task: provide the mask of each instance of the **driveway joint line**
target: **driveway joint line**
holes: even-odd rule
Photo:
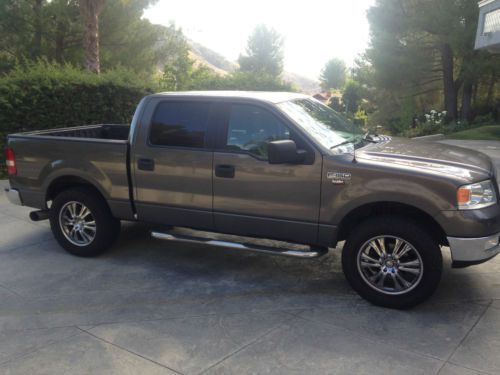
[[[181,372],[178,371],[152,359],[135,352],[127,349],[121,346],[97,336],[86,330],[78,326],[76,326],[76,328],[85,333],[100,341],[104,342],[117,348],[130,354],[141,358],[147,361],[169,370],[177,374],[182,375],[186,375]]]
[[[446,363],[450,363],[450,360],[458,349],[465,341],[473,330],[481,320],[489,309],[492,304],[493,304],[493,300],[490,300],[490,301],[484,308],[483,312],[482,312],[474,323],[464,336],[456,346],[452,352],[447,358],[444,363],[436,374],[437,375],[439,375],[443,369],[446,364]]]
[[[481,370],[458,364],[452,361],[448,361],[445,363],[461,368],[482,374],[487,375],[495,375],[495,374]]]
[[[14,290],[11,289],[7,287],[2,284],[0,284],[0,288],[1,288],[19,297],[24,299],[25,297]]]
[[[370,337],[362,335],[358,332],[348,328],[342,326],[327,322],[313,320],[300,315],[295,315],[297,318],[313,323],[326,326],[331,327],[345,331],[350,333],[358,338],[365,340],[372,343],[379,344],[382,342],[390,344],[390,341],[382,339],[378,341]],[[424,357],[442,362],[445,361],[441,358],[437,357],[430,354],[420,352],[405,348],[397,348],[396,350],[403,352],[410,353],[417,356]]]
[[[229,353],[205,369],[198,373],[198,375],[202,375],[211,369],[215,367],[242,351],[259,341],[265,337],[278,330],[295,318],[291,316],[282,322],[278,323],[278,324],[249,342],[243,345],[239,348]]]
[[[10,358],[3,362],[0,361],[0,366],[3,366],[8,364],[12,362],[23,358],[40,351],[45,348],[55,345],[62,341],[69,339],[78,335],[81,332],[77,332],[65,337],[51,341],[48,342],[38,347],[36,347],[23,353],[18,354],[20,355],[15,355],[11,358]],[[78,327],[74,326],[68,326],[63,328],[77,328],[78,330]],[[49,328],[47,329],[51,329],[53,328]]]

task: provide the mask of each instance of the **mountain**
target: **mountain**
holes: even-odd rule
[[[283,76],[284,80],[290,82],[294,83],[300,90],[302,92],[306,94],[315,94],[322,91],[318,82],[306,77],[300,75],[295,73],[284,71]]]
[[[230,61],[220,54],[200,44],[193,41],[189,40],[191,51],[195,58],[199,58],[200,62],[205,62],[208,67],[214,67],[219,70],[229,73],[237,69],[238,65],[235,63]]]
[[[219,74],[224,75],[233,72],[238,68],[238,64],[227,59],[222,55],[199,43],[189,40],[189,42],[191,49],[191,56],[195,61],[196,63],[203,64],[207,66]],[[283,74],[283,79],[296,85],[300,91],[309,94],[313,94],[321,91],[318,82],[295,73],[285,71]]]

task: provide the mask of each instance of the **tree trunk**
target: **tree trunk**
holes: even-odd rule
[[[83,46],[85,55],[84,60],[84,65],[87,70],[100,74],[99,38],[99,15],[102,10],[104,4],[104,0],[80,0],[80,10],[83,21]]]
[[[43,0],[34,0],[33,8],[34,16],[34,22],[33,20],[34,30],[32,52],[32,57],[35,58],[39,57],[41,55],[42,35],[42,10]]]
[[[443,44],[441,47],[441,56],[443,75],[444,99],[445,105],[445,109],[447,112],[447,117],[453,120],[457,119],[457,86],[454,80],[454,67],[453,52],[449,44]]]
[[[475,106],[477,105],[478,96],[479,88],[480,83],[478,82],[474,85],[473,92],[472,105]]]
[[[59,21],[57,23],[56,30],[55,51],[55,58],[58,63],[62,63],[64,60],[65,37],[65,28],[63,23]]]
[[[471,108],[471,104],[473,95],[473,86],[472,82],[469,82],[469,81],[464,84],[462,100],[461,115],[461,119],[464,121],[468,121],[470,122],[472,118]]]
[[[487,100],[488,105],[492,105],[494,96],[496,79],[496,74],[495,69],[492,69],[491,75],[491,79],[488,85]]]

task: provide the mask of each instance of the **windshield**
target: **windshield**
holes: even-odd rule
[[[363,133],[357,126],[353,124],[329,107],[312,98],[295,100],[279,103],[278,107],[291,118],[316,140],[325,147],[330,149],[340,145],[350,143],[353,145],[363,142]]]

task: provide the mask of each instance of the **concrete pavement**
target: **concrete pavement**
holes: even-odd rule
[[[35,223],[29,221],[27,208],[11,206],[0,193],[0,373],[11,374],[367,374],[500,374],[500,257],[480,266],[457,270],[450,269],[448,251],[444,251],[446,265],[441,287],[430,301],[410,311],[397,311],[375,307],[361,299],[350,289],[341,272],[338,249],[332,250],[328,256],[314,260],[300,260],[236,253],[229,250],[163,242],[148,237],[149,226],[139,224],[124,224],[119,241],[108,254],[94,259],[77,258],[64,252],[52,238],[47,222]],[[469,147],[482,148],[500,162],[500,144],[480,144]]]

